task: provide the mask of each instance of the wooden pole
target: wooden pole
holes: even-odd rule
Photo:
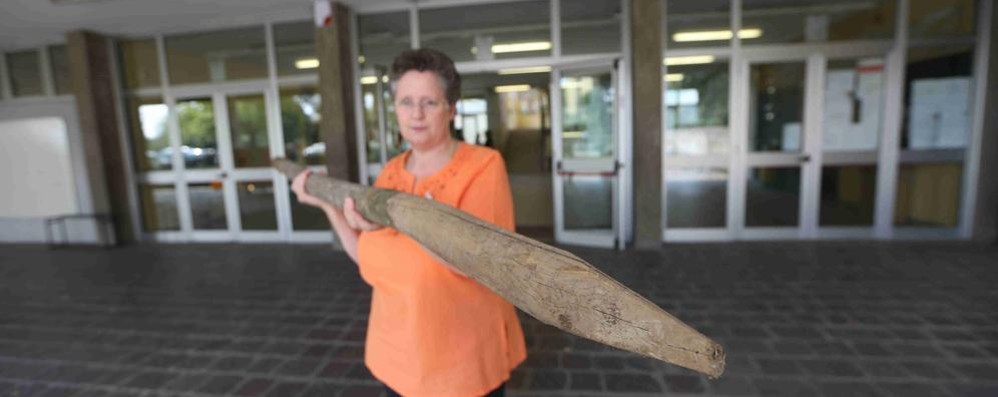
[[[355,200],[359,212],[369,221],[395,229],[409,236],[462,272],[506,299],[517,307],[543,322],[578,336],[694,370],[716,378],[724,372],[725,356],[721,346],[573,254],[502,229],[445,204],[397,191],[369,187],[312,174],[305,187],[312,194],[340,208],[347,195]],[[291,180],[305,168],[285,160],[275,160],[273,165]]]

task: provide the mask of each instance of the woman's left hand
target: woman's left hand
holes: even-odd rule
[[[355,230],[368,231],[374,231],[383,228],[383,226],[369,222],[356,210],[355,202],[350,196],[344,199],[343,209],[343,213],[348,225]]]

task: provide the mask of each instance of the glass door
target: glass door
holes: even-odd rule
[[[594,67],[561,68],[553,72],[552,87],[554,170],[553,185],[555,213],[555,240],[560,243],[608,248],[615,248],[618,244],[620,192],[618,175],[619,151],[617,146],[618,132],[617,67],[608,64]]]
[[[391,96],[387,72],[381,69],[371,69],[363,72],[360,78],[364,133],[363,139],[366,157],[366,163],[362,165],[366,172],[368,183],[373,185],[383,166],[393,157],[401,153],[404,149],[403,142],[394,109],[394,103]]]

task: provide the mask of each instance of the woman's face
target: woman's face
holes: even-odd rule
[[[450,136],[449,125],[455,114],[455,108],[448,103],[440,78],[432,71],[419,71],[411,70],[402,75],[397,84],[395,92],[395,109],[402,136],[412,147],[419,149],[431,148],[446,142]]]

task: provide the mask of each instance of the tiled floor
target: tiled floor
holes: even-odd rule
[[[717,340],[728,349],[728,370],[721,379],[711,381],[681,369],[573,337],[524,317],[530,357],[509,382],[509,396],[648,396],[653,395],[998,396],[998,247],[961,244],[836,242],[705,245],[672,245],[655,252],[616,252],[570,249]],[[243,396],[379,396],[382,390],[361,364],[370,291],[346,256],[321,245],[144,245],[105,251],[90,249],[47,250],[33,247],[0,246],[0,396],[236,395]]]

